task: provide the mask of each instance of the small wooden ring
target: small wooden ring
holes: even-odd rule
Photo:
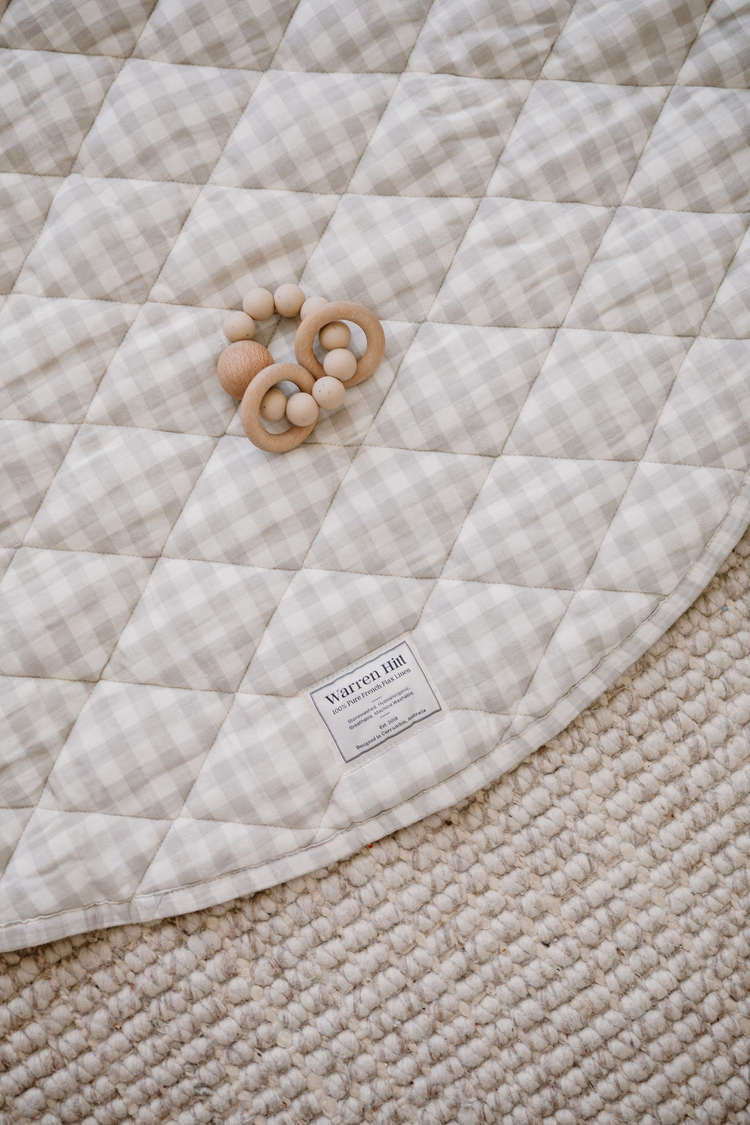
[[[369,310],[353,302],[341,301],[330,303],[311,313],[301,321],[295,337],[295,352],[297,361],[317,378],[323,377],[326,373],[314,353],[313,343],[321,327],[332,321],[349,321],[358,325],[365,333],[368,348],[358,362],[355,373],[342,384],[347,388],[360,384],[372,374],[382,359],[385,347],[385,336],[381,323]]]
[[[278,453],[290,451],[300,445],[309,435],[314,427],[315,423],[305,426],[290,425],[285,431],[275,434],[265,429],[260,419],[260,403],[267,391],[280,382],[287,380],[296,385],[301,392],[311,393],[315,380],[308,370],[291,362],[273,364],[261,370],[251,381],[242,398],[240,411],[242,424],[247,437],[258,447],[269,452]]]

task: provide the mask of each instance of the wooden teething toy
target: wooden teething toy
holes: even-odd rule
[[[362,382],[374,372],[384,353],[385,338],[382,326],[375,316],[362,306],[349,301],[329,302],[318,296],[307,297],[298,285],[285,283],[272,292],[254,287],[244,296],[242,312],[230,312],[224,321],[224,334],[230,342],[218,358],[217,373],[222,387],[233,397],[241,400],[240,415],[245,434],[258,447],[268,452],[286,452],[297,447],[308,437],[317,422],[320,410],[334,410],[344,402],[346,389]],[[267,319],[275,311],[284,316],[302,316],[295,340],[295,353],[299,363],[275,363],[269,351],[254,340],[256,319]],[[347,347],[352,335],[346,319],[363,328],[367,342],[365,353],[359,360]],[[272,434],[261,421],[280,422],[285,416],[291,424],[284,432]],[[318,361],[313,349],[316,336],[327,353],[323,365]],[[293,383],[299,391],[288,398],[278,384],[285,381]]]

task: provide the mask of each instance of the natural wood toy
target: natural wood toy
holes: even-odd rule
[[[334,410],[344,403],[347,388],[361,383],[373,373],[384,354],[385,338],[381,323],[369,310],[352,302],[329,302],[321,296],[306,297],[299,285],[283,284],[273,292],[259,288],[251,289],[242,300],[243,312],[229,312],[224,323],[224,333],[230,342],[218,358],[217,373],[222,386],[232,397],[241,400],[240,415],[245,434],[258,447],[269,452],[286,452],[296,447],[308,437],[318,419],[320,410]],[[285,316],[302,316],[295,340],[295,351],[298,363],[275,363],[269,351],[253,340],[256,320],[268,319],[276,311]],[[367,344],[364,355],[358,360],[348,348],[352,333],[345,320],[358,324],[365,333]],[[280,422],[285,416],[292,425],[280,433],[271,433],[261,421]],[[318,361],[313,349],[316,336],[327,353],[323,365]],[[285,381],[293,383],[299,390],[288,397],[278,384]]]

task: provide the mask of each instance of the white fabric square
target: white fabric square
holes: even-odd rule
[[[350,300],[378,310],[379,317],[418,320],[425,317],[476,206],[470,199],[434,198],[428,202],[423,199],[352,195],[343,197],[302,277],[303,287],[311,277],[316,289],[330,300]]]
[[[135,306],[114,303],[60,299],[55,301],[13,293],[0,314],[0,365],[3,375],[0,385],[0,415],[5,418],[23,418],[41,422],[74,423],[82,421],[99,382],[136,313]]]
[[[409,62],[409,69],[489,79],[535,79],[552,45],[560,33],[570,12],[572,0],[505,0],[501,5],[489,0],[434,0]]]
[[[487,198],[482,201],[450,268],[430,312],[430,320],[527,328],[557,327],[562,323],[582,277],[609,222],[609,213],[603,209],[569,203],[536,202]]]
[[[2,501],[0,508],[0,545],[10,547],[20,546],[33,517],[62,461],[75,434],[75,427],[16,420],[0,420],[0,447],[2,451],[0,462],[0,494]]]
[[[632,205],[696,211],[748,211],[750,207],[750,151],[746,142],[750,132],[750,90],[720,90],[708,88],[674,87],[647,144],[626,194],[624,202]]]
[[[702,326],[702,333],[707,336],[734,338],[743,338],[750,337],[750,233],[746,231],[739,248],[710,307]]]
[[[745,218],[735,215],[681,214],[669,211],[622,207],[616,213],[586,274],[566,320],[567,327],[673,335],[696,335],[745,229]]]
[[[0,630],[8,645],[0,655],[0,674],[47,677],[84,681],[96,679],[104,666],[149,576],[151,564],[144,560],[83,552],[35,550],[22,547],[16,554],[0,582]]]
[[[301,564],[342,479],[350,464],[351,453],[343,449],[304,444],[280,457],[260,450],[243,437],[226,436],[220,440],[182,512],[164,549],[167,556],[198,558],[245,565],[294,569]]]
[[[638,465],[627,492],[605,536],[594,564],[584,585],[588,588],[631,590],[638,592],[664,594],[671,590],[703,548],[732,501],[742,481],[742,474],[723,469],[701,468],[643,462]]]
[[[214,310],[146,303],[140,310],[100,383],[86,416],[90,423],[219,436],[224,433],[236,410],[236,402],[223,390],[216,377],[217,353],[226,342],[221,329],[222,316]]]
[[[553,457],[637,460],[643,455],[659,413],[687,351],[689,339],[630,333],[610,333],[564,328],[559,331],[504,447],[504,453]]]
[[[296,0],[253,0],[252,4],[239,4],[232,0],[211,0],[210,5],[203,0],[160,0],[151,10],[150,17],[134,51],[134,56],[172,63],[264,70],[269,67],[296,4]]]
[[[148,584],[103,673],[103,678],[177,688],[192,688],[204,691],[235,692],[244,674],[262,631],[289,583],[292,575],[272,570],[207,562],[163,558],[157,561]]]
[[[484,458],[435,452],[425,453],[404,449],[362,447],[356,456],[333,501],[305,560],[305,566],[325,569],[396,575],[418,578],[437,577],[453,543],[456,533],[489,471],[491,462]]]
[[[252,285],[274,288],[286,281],[297,281],[335,208],[338,197],[312,194],[301,196],[291,192],[241,190],[208,185],[202,192],[174,245],[150,296],[152,300],[187,305],[204,305],[223,308],[239,308],[245,290]]]
[[[214,446],[208,437],[101,426],[83,425],[71,444],[65,460],[36,515],[26,538],[27,546],[157,556]]]
[[[553,339],[553,331],[449,325],[429,322],[422,324],[401,365],[396,379],[364,440],[367,444],[490,456],[499,454]]]
[[[391,75],[312,74],[270,70],[263,77],[233,133],[211,178],[212,182],[231,187],[262,188],[341,193],[347,190],[351,175],[396,85],[397,79]]]
[[[750,67],[750,13],[746,0],[713,0],[700,27],[700,31],[690,50],[677,79],[678,84],[709,86],[746,89]]]
[[[403,75],[355,172],[350,185],[351,192],[396,196],[406,195],[479,197],[483,194],[501,151],[530,88],[529,82],[481,81],[447,75],[407,74]]]
[[[416,579],[308,569],[302,569],[295,574],[280,604],[266,628],[240,687],[241,692],[289,696],[383,645],[415,624],[429,592],[430,584]]]
[[[342,5],[334,0],[299,0],[274,60],[274,66],[293,71],[332,72],[336,71],[398,73],[404,68],[420,27],[429,9],[430,0],[399,0],[399,4],[384,4],[377,0],[359,0],[355,5]]]
[[[630,85],[655,85],[673,83],[690,47],[698,33],[708,5],[708,0],[629,0],[576,0],[573,10],[542,71],[545,78]]]
[[[133,302],[144,302],[199,189],[179,184],[154,184],[125,180],[97,180],[71,175],[58,190],[41,234],[27,260],[17,282],[18,291],[45,297],[78,297]]]
[[[0,173],[0,206],[4,219],[0,232],[0,291],[5,294],[10,293],[27,256],[42,228],[55,192],[60,185],[57,179],[11,173]]]
[[[503,455],[492,467],[471,512],[458,535],[442,574],[445,578],[510,583],[517,585],[574,589],[581,585],[634,471],[634,464],[591,460],[575,460]]]
[[[534,86],[489,184],[488,195],[605,205],[619,204],[654,123],[667,95],[666,88],[621,87],[607,84],[545,81]]]
[[[95,119],[102,101],[118,70],[118,66],[112,59],[23,50],[3,52],[3,65],[0,74],[0,171],[65,176],[70,171],[81,143]],[[29,105],[34,105],[34,114],[28,113]]]
[[[68,52],[125,58],[130,53],[153,7],[153,0],[118,0],[117,6],[103,5],[100,0],[54,0],[54,4],[42,4],[37,0],[14,0],[11,8],[5,12],[0,27],[0,46],[20,48],[26,50]]]
[[[229,705],[226,697],[205,692],[175,691],[158,686],[97,682],[57,757],[40,800],[41,808],[163,819],[176,817],[226,714]]]
[[[227,139],[258,81],[258,74],[129,59],[113,83],[92,127],[86,136],[76,162],[76,171],[88,176],[180,181],[195,184],[205,183],[218,160]]]
[[[668,398],[645,455],[648,460],[676,462],[740,470],[745,468],[750,451],[750,415],[747,410],[750,363],[750,340],[716,340],[699,338],[694,341]]]

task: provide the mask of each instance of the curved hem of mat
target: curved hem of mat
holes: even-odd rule
[[[491,748],[450,775],[415,794],[404,794],[396,805],[361,822],[353,822],[318,844],[310,844],[291,853],[186,887],[150,893],[116,903],[99,903],[0,926],[0,952],[24,949],[84,932],[120,925],[149,922],[215,906],[297,878],[352,855],[362,847],[464,799],[507,772],[566,727],[648,649],[701,594],[750,524],[750,473],[748,469],[728,511],[699,556],[676,587],[638,627],[538,719],[531,717],[527,726],[507,742],[504,735]],[[440,725],[429,728],[432,740],[439,735]],[[293,871],[288,861],[294,857]]]

